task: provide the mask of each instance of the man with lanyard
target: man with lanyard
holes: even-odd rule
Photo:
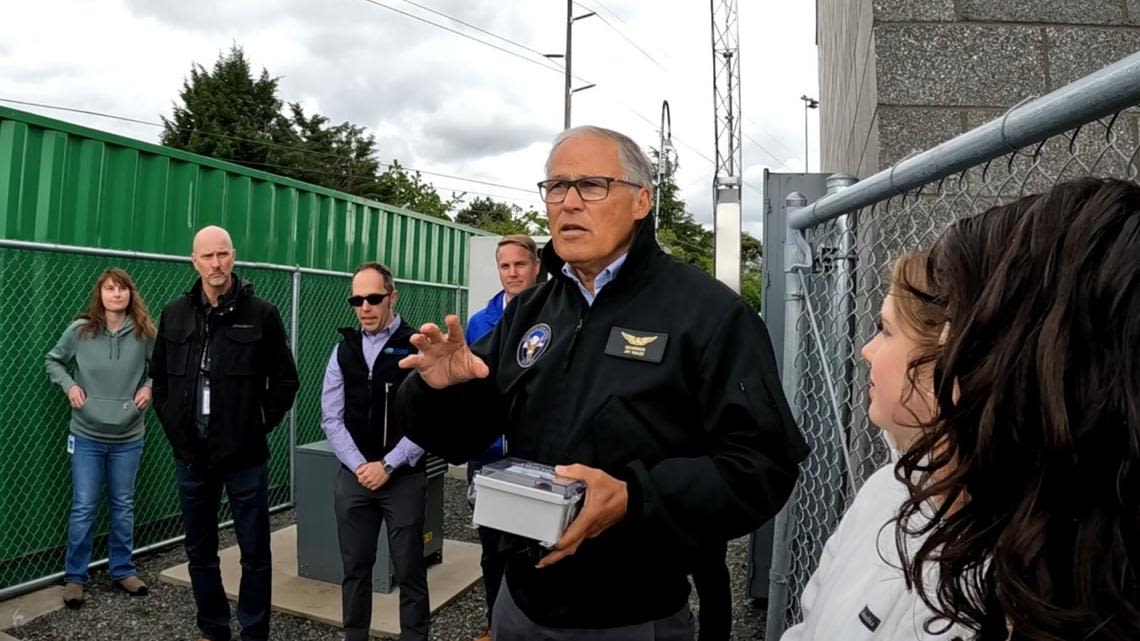
[[[401,387],[399,405],[411,439],[453,462],[467,461],[505,433],[512,455],[555,467],[557,474],[586,483],[582,510],[550,551],[528,543],[511,556],[493,614],[494,641],[541,639],[608,641],[692,641],[688,575],[699,558],[770,520],[787,500],[808,450],[783,396],[770,339],[761,319],[739,296],[701,270],[666,255],[653,237],[651,164],[636,143],[620,133],[595,127],[578,127],[556,137],[539,190],[545,202],[553,241],[543,249],[542,261],[555,277],[512,299],[492,334],[469,349],[456,316],[445,318],[447,333],[429,322],[410,340],[419,351],[400,363],[417,371]]]
[[[490,333],[498,322],[506,306],[514,297],[535,284],[540,270],[536,244],[530,236],[523,234],[506,235],[498,242],[496,250],[496,264],[502,289],[491,298],[485,307],[472,315],[467,324],[465,335],[469,344],[473,344]],[[479,526],[478,533],[482,549],[481,565],[486,596],[488,629],[476,637],[473,641],[491,641],[490,628],[494,604],[498,594],[505,566],[506,559],[500,548],[502,535],[496,530]],[[473,476],[483,465],[501,459],[505,454],[504,440],[501,434],[494,444],[478,457],[468,463],[467,475],[469,500],[473,501],[474,493]]]
[[[398,361],[413,352],[409,339],[414,330],[394,312],[398,296],[390,270],[372,261],[359,266],[353,276],[349,301],[360,323],[360,328],[341,328],[342,340],[333,350],[325,371],[321,400],[322,427],[341,465],[335,488],[334,503],[343,568],[342,604],[345,641],[368,641],[372,616],[372,573],[381,526],[387,523],[389,546],[399,590],[401,641],[427,641],[430,613],[423,535],[425,518],[426,478],[422,462],[424,450],[406,438],[395,418],[395,392],[408,373],[398,367]]]
[[[200,276],[188,292],[170,302],[162,312],[151,365],[155,410],[173,450],[185,532],[185,546],[202,641],[230,641],[230,606],[223,587],[218,558],[218,510],[222,489],[227,493],[240,552],[242,572],[236,611],[243,641],[265,641],[270,638],[271,562],[268,492],[268,435],[290,411],[300,384],[281,316],[275,306],[254,294],[252,285],[232,273],[237,255],[229,234],[222,227],[208,226],[194,237],[191,262]]]

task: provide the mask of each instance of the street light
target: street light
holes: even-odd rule
[[[664,100],[662,104],[660,138],[658,150],[658,167],[655,194],[655,236],[660,224],[660,208],[661,190],[663,169],[668,161],[668,153],[672,151],[671,132],[671,116],[668,101]]]
[[[805,94],[800,98],[804,103],[805,141],[804,139],[805,149],[805,161],[804,174],[808,173],[809,168],[808,157],[808,109],[817,109],[820,104],[817,99],[809,97]]]

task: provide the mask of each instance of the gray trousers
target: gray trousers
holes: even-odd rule
[[[426,641],[428,636],[430,612],[423,538],[426,496],[426,477],[421,473],[406,474],[393,477],[377,491],[371,491],[360,485],[354,475],[342,467],[337,478],[334,500],[339,542],[343,562],[342,599],[345,641],[368,641],[372,607],[372,569],[376,559],[378,540],[382,524],[387,523],[389,542],[396,583],[399,589],[401,641]]]
[[[548,628],[533,622],[519,609],[512,596],[505,579],[496,599],[492,620],[492,636],[495,641],[693,641],[695,636],[694,621],[688,605],[669,617],[641,624],[603,629]]]

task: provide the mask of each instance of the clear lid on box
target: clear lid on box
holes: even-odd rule
[[[483,465],[477,473],[488,478],[506,482],[519,486],[538,489],[553,493],[566,500],[575,500],[585,493],[586,486],[583,481],[556,476],[553,467],[518,458],[511,457]]]

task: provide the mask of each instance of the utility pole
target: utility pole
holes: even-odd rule
[[[714,128],[716,144],[716,170],[713,187],[714,205],[714,276],[739,294],[741,287],[741,221],[742,217],[741,194],[742,185],[740,60],[738,53],[738,17],[736,0],[711,0],[714,108]]]
[[[579,16],[574,16],[574,0],[567,0],[566,36],[564,54],[544,54],[548,58],[564,58],[564,129],[569,129],[571,125],[571,95],[597,85],[593,83],[574,89],[572,85],[572,28],[575,21],[587,18],[597,14],[592,11]]]
[[[804,125],[805,129],[804,144],[805,149],[804,158],[804,173],[806,174],[810,171],[809,167],[808,156],[809,141],[808,140],[808,109],[815,109],[819,107],[819,101],[804,94],[800,98],[804,103]]]

